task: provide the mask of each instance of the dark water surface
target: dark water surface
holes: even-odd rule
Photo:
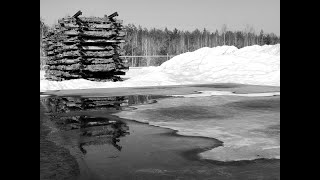
[[[173,97],[157,95],[138,95],[134,96],[100,97],[79,97],[75,96],[63,97],[42,97],[40,105],[40,179],[280,179],[280,160],[272,160],[260,159],[252,161],[222,162],[200,159],[198,154],[219,146],[223,146],[223,142],[215,139],[203,137],[192,137],[177,135],[175,131],[169,129],[152,126],[147,124],[119,118],[111,113],[122,111],[134,111],[133,105],[157,103],[157,99]],[[183,113],[188,113],[190,117],[206,116],[206,109],[191,109],[186,106],[181,109],[166,109],[166,114]],[[265,108],[273,108],[278,105],[274,103],[270,107],[268,103]],[[270,127],[270,131],[276,131],[278,127]],[[240,105],[247,108],[247,104]]]
[[[80,173],[79,167],[75,158],[70,154],[69,150],[60,146],[57,146],[54,142],[50,141],[46,138],[50,132],[50,129],[44,125],[44,121],[49,117],[45,117],[44,109],[40,102],[40,179],[75,179]]]

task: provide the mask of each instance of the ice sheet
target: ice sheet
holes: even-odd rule
[[[200,154],[202,158],[210,159],[220,161],[230,161],[249,160],[261,158],[280,158],[280,96],[268,97],[253,97],[231,96],[222,96],[217,96],[188,98],[172,98],[159,100],[159,103],[154,104],[135,106],[138,109],[131,111],[123,111],[115,115],[120,117],[149,123],[152,125],[178,130],[178,134],[192,136],[200,136],[214,138],[221,141],[225,144],[218,148],[213,149]]]

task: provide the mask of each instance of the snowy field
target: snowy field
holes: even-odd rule
[[[205,47],[192,52],[188,52],[174,57],[158,67],[131,68],[123,78],[127,79],[122,82],[97,82],[81,79],[58,82],[50,81],[44,79],[44,72],[40,70],[40,92],[44,92],[50,90],[81,89],[104,88],[127,87],[155,86],[172,85],[200,84],[211,83],[233,83],[259,85],[280,86],[280,44],[272,45],[257,46],[259,45],[250,46],[239,49],[233,46],[222,46],[211,48]]]

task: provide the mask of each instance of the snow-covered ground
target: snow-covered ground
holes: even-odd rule
[[[156,86],[167,85],[202,84],[203,83],[234,83],[258,85],[263,85],[280,86],[280,44],[272,45],[257,46],[259,45],[250,46],[239,49],[233,46],[220,46],[212,48],[205,47],[192,52],[188,52],[174,57],[160,66],[156,67],[133,68],[128,71],[124,78],[129,78],[122,82],[95,82],[82,79],[64,81],[60,82],[48,81],[43,78],[44,74],[40,70],[40,91],[71,89],[111,88],[118,87]]]

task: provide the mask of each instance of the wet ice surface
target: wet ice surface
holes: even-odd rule
[[[198,92],[194,94],[180,95],[172,95],[175,97],[199,97],[216,96],[222,95],[227,96],[236,96],[253,97],[263,97],[272,96],[276,96],[280,95],[280,92],[274,92],[256,93],[238,93],[227,91],[198,91]]]
[[[218,147],[200,154],[202,158],[220,161],[229,161],[250,160],[262,158],[274,159],[280,159],[280,96],[260,97],[223,96],[222,95],[205,97],[198,96],[191,96],[194,98],[174,98],[164,99],[153,105],[145,105],[137,106],[137,110],[131,111],[123,111],[115,114],[120,117],[149,123],[156,126],[165,127],[177,130],[179,134],[183,135],[208,137],[217,139],[223,142],[223,146]]]
[[[279,110],[280,97],[255,97],[221,96],[199,97],[190,98],[155,96],[120,96],[118,97],[44,97],[42,101],[51,117],[51,121],[47,123],[54,129],[50,135],[49,139],[58,145],[68,149],[77,160],[81,173],[81,179],[209,179],[258,179],[279,178],[280,160],[273,160],[259,159],[273,156],[277,154],[275,150],[280,140]],[[253,161],[219,162],[220,161],[231,160],[225,158],[238,159],[258,159]],[[161,128],[128,120],[128,119],[147,122],[163,127],[168,127],[171,129]],[[177,129],[179,134],[192,136],[179,136],[172,129]],[[199,159],[199,153],[204,159]]]

